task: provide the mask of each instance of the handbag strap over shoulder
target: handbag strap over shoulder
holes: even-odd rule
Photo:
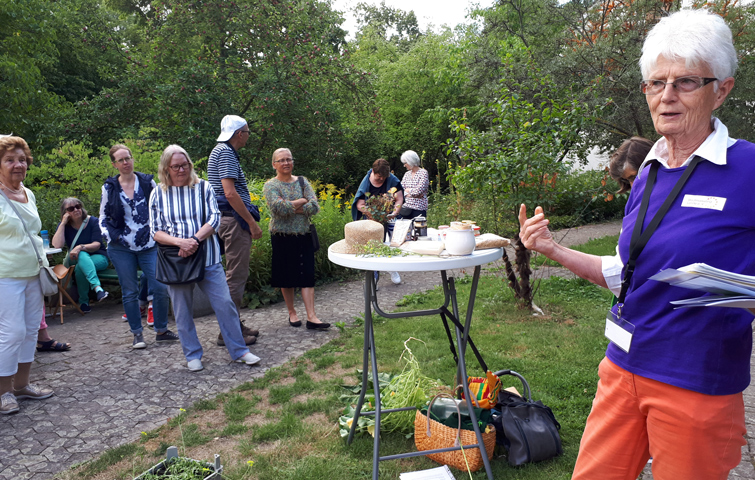
[[[28,230],[25,222],[19,212],[5,193],[1,188],[0,192],[9,204],[21,222],[23,227],[31,242],[36,254],[40,268],[44,267],[43,260],[33,240],[32,236]]]
[[[76,245],[76,243],[80,235],[84,229],[87,225],[90,217],[88,215],[87,217],[79,228],[76,234],[72,243],[71,244],[71,248]]]

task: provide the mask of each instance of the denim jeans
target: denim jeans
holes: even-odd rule
[[[79,304],[89,304],[89,294],[90,290],[102,285],[101,284],[96,272],[102,271],[108,268],[109,262],[106,256],[99,254],[91,254],[84,251],[80,251],[77,260],[70,259],[70,265],[77,265],[74,274],[79,297]]]
[[[205,275],[202,281],[196,283],[175,285],[168,285],[168,289],[172,302],[177,329],[185,359],[189,361],[202,358],[203,350],[197,335],[193,314],[193,291],[195,284],[206,294],[215,313],[225,343],[232,360],[236,360],[249,352],[243,338],[239,316],[229,290],[222,265],[218,263],[205,268]]]
[[[121,288],[124,308],[132,334],[141,334],[143,330],[138,298],[140,289],[137,274],[138,269],[141,269],[145,276],[148,284],[148,293],[153,296],[153,304],[154,326],[156,333],[163,333],[167,330],[169,302],[167,287],[155,279],[156,247],[140,251],[134,251],[122,245],[111,243],[108,247],[108,255],[116,270]]]

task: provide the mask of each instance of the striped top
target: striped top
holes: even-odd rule
[[[426,211],[428,208],[428,201],[427,197],[429,188],[429,178],[427,170],[421,168],[414,174],[410,169],[405,173],[401,182],[404,188],[404,206],[415,210]]]
[[[215,231],[220,225],[220,214],[215,197],[208,183],[201,179],[197,185],[180,187],[170,186],[164,191],[161,186],[152,191],[149,204],[150,210],[150,232],[153,238],[156,232],[161,231],[173,237],[184,239],[189,238],[197,233],[204,224],[210,224]],[[214,234],[206,240],[206,266],[210,266],[221,262],[218,237]],[[200,204],[204,200],[204,207]]]
[[[247,207],[252,204],[245,175],[240,165],[237,154],[233,148],[227,143],[218,143],[212,151],[208,159],[208,163],[207,172],[209,181],[215,192],[215,195],[224,195],[224,191],[221,180],[227,178],[234,179],[234,186],[236,191]]]

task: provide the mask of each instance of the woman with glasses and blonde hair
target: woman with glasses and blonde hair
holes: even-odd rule
[[[82,202],[78,198],[70,197],[64,199],[60,205],[61,220],[50,243],[55,248],[68,248],[68,254],[69,264],[76,266],[74,273],[78,294],[78,300],[81,310],[86,313],[91,311],[89,304],[90,291],[94,290],[98,302],[104,300],[109,294],[102,288],[98,273],[108,268],[109,262],[102,235],[97,217],[89,216]]]
[[[280,287],[288,310],[290,327],[298,327],[302,325],[294,306],[295,288],[300,288],[307,316],[306,329],[325,329],[330,327],[329,323],[321,322],[316,316],[314,302],[314,293],[315,273],[313,240],[310,233],[310,219],[320,211],[316,193],[305,177],[292,175],[294,161],[290,150],[286,148],[279,148],[272,155],[272,166],[277,175],[265,183],[263,193],[271,215],[269,229],[271,234],[272,256],[272,287]]]
[[[250,365],[256,364],[261,359],[250,352],[243,339],[238,313],[229,291],[221,261],[219,244],[215,232],[220,223],[220,213],[211,185],[197,177],[188,153],[179,145],[170,145],[162,153],[158,170],[160,185],[152,191],[149,204],[150,229],[156,243],[178,247],[180,257],[189,257],[200,251],[200,244],[204,244],[205,266],[204,277],[196,283],[172,284],[167,286],[172,303],[178,333],[189,370],[195,372],[203,369],[202,361],[203,350],[198,338],[193,317],[193,292],[195,284],[206,294],[215,313],[227,349],[233,361]]]
[[[148,326],[153,319],[156,342],[178,341],[179,337],[168,329],[168,321],[169,299],[166,286],[155,280],[156,252],[155,242],[150,233],[148,204],[151,193],[156,187],[153,176],[135,171],[132,153],[126,145],[116,144],[110,149],[109,154],[112,165],[120,174],[108,178],[102,187],[102,198],[100,206],[100,229],[108,244],[107,250],[117,274],[122,293],[124,310],[133,336],[132,349],[143,349],[147,346],[144,340],[139,301],[139,279],[136,274],[140,268],[143,273],[143,280],[147,283],[148,293],[153,299],[153,305],[148,314]]]
[[[649,279],[660,271],[702,262],[738,274],[755,275],[755,213],[750,195],[755,178],[755,144],[729,137],[727,127],[713,115],[734,88],[737,57],[730,29],[720,16],[703,10],[684,9],[664,18],[648,32],[639,62],[643,78],[639,89],[645,96],[656,131],[661,135],[642,163],[627,202],[617,257],[588,255],[556,244],[540,206],[528,220],[524,204],[520,210],[520,238],[524,245],[562,264],[581,277],[615,292],[620,300],[607,314],[605,333],[610,342],[598,369],[597,391],[581,442],[572,479],[635,480],[652,455],[652,476],[657,480],[684,479],[725,479],[739,463],[747,432],[742,391],[750,384],[753,312],[740,308],[708,307],[677,308],[672,302],[700,296],[694,291]]]

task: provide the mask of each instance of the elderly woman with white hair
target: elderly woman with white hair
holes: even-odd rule
[[[196,254],[205,255],[204,276],[192,283],[169,283],[168,287],[179,337],[189,370],[194,372],[204,369],[202,362],[203,350],[198,338],[193,317],[193,293],[195,284],[205,293],[215,314],[229,354],[234,361],[251,365],[259,362],[260,358],[250,353],[243,339],[238,313],[231,297],[222,266],[219,244],[215,232],[220,223],[220,213],[211,185],[197,177],[188,153],[179,145],[170,145],[162,152],[158,169],[159,187],[152,190],[150,198],[150,230],[155,242],[161,245],[177,247],[179,257],[188,258]]]
[[[405,219],[410,219],[420,216],[426,217],[428,206],[429,176],[427,170],[420,167],[420,159],[417,153],[411,150],[407,150],[401,156],[401,162],[407,170],[403,177],[401,182],[404,189],[404,203],[400,212],[401,217]]]
[[[661,135],[642,164],[627,203],[617,258],[588,255],[555,244],[540,206],[528,220],[524,204],[520,210],[520,236],[525,246],[561,263],[581,277],[615,292],[620,300],[606,316],[606,336],[611,340],[599,368],[597,393],[583,434],[573,479],[636,479],[651,456],[654,479],[724,479],[739,462],[746,432],[742,391],[749,385],[753,313],[739,308],[677,308],[669,302],[699,296],[699,292],[648,279],[659,271],[700,262],[740,274],[755,275],[755,215],[750,194],[755,180],[755,144],[730,138],[726,126],[712,115],[733,89],[737,58],[730,30],[722,18],[703,10],[683,10],[661,20],[648,34],[640,61],[643,80],[639,88],[646,98],[656,131]]]

